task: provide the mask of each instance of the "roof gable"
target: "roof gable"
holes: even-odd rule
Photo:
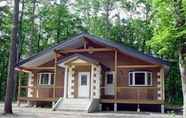
[[[69,56],[65,58],[64,58],[58,62],[58,64],[62,64],[73,63],[78,63],[76,62],[85,63],[98,64],[99,62],[98,61],[93,59],[80,54],[74,54]]]

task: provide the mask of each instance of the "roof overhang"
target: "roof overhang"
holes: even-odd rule
[[[95,43],[100,44],[104,46],[114,48],[121,52],[122,53],[126,54],[132,57],[134,57],[147,62],[154,64],[159,64],[166,69],[170,69],[169,68],[167,61],[165,61],[161,59],[154,57],[148,54],[143,54],[143,53],[136,50],[128,47],[120,43],[114,42],[110,40],[105,39],[95,36],[88,34],[83,33],[81,34],[76,36],[68,40],[62,42],[58,44],[53,47],[47,49],[41,52],[26,59],[20,62],[17,66],[20,67],[24,67],[28,68],[35,67],[42,64],[47,62],[53,59],[54,59],[54,54],[55,54],[54,50],[63,50],[67,48],[78,48],[83,46],[82,40],[86,39],[85,38],[90,40]]]

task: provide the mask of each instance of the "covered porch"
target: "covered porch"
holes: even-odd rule
[[[97,60],[95,60],[92,58],[79,54],[73,54],[63,59],[58,62],[58,66],[61,67],[65,68],[64,83],[64,99],[72,98],[76,98],[95,99],[99,99],[100,97],[100,88],[101,70],[101,66]]]

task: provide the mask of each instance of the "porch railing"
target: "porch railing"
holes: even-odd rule
[[[157,94],[158,88],[156,87],[135,87],[124,86],[120,87],[117,87],[117,92],[116,97],[118,100],[129,101],[137,102],[140,101],[158,101],[158,92]],[[105,94],[105,89],[109,89],[106,87],[101,87],[101,99],[108,99],[112,100],[114,99],[114,95],[109,95]]]
[[[62,96],[63,96],[63,90],[61,90],[65,87],[61,86],[54,86],[56,87],[52,86],[18,86],[18,100],[35,100],[52,101],[57,99]],[[53,89],[57,89],[55,91],[55,98],[53,95]],[[30,90],[30,92],[31,96],[28,96],[29,88]]]

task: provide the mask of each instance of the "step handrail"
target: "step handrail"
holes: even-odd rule
[[[60,97],[55,104],[55,105],[52,106],[52,110],[55,111],[60,102],[63,100],[63,97]]]

